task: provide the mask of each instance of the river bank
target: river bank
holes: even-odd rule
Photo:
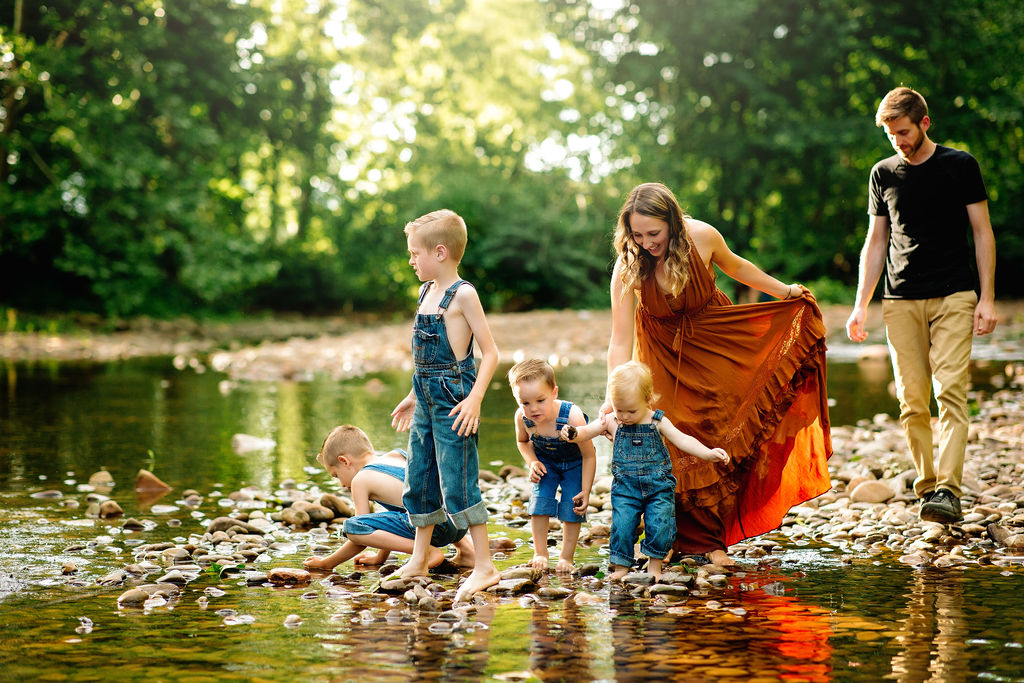
[[[207,323],[190,320],[160,321],[141,319],[124,324],[124,329],[108,332],[83,328],[76,333],[8,332],[0,335],[0,358],[13,361],[43,360],[109,362],[143,357],[174,356],[178,369],[208,367],[228,374],[230,378],[255,380],[308,379],[317,374],[344,379],[389,369],[410,367],[409,320],[393,322],[377,317],[362,315],[311,318],[283,317]],[[504,361],[509,363],[526,356],[556,357],[561,364],[603,362],[611,327],[610,311],[540,311],[489,314],[488,320]],[[850,344],[845,336],[845,322],[850,307],[832,304],[821,308],[828,333],[829,357],[845,360],[887,356],[880,303],[869,308],[869,340],[861,345]],[[999,324],[993,334],[975,340],[974,357],[984,359],[1024,359],[1024,302],[998,302]]]

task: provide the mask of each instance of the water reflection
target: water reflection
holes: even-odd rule
[[[968,630],[963,601],[963,584],[965,577],[951,572],[919,571],[912,574],[906,599],[905,615],[901,620],[900,633],[895,639],[901,651],[891,659],[893,676],[899,683],[919,683],[925,681],[950,681],[965,680],[970,676],[969,660],[965,655]]]
[[[621,591],[610,593],[609,605],[613,610],[612,633],[616,674],[620,680],[641,680],[674,677],[696,680],[755,680],[763,677],[810,681],[830,681],[832,668],[830,611],[790,596],[772,594],[779,581],[769,576],[755,581],[732,580],[732,598],[716,593],[713,597],[691,598],[682,606],[667,607],[656,600],[652,606]]]
[[[554,610],[546,604],[535,604],[531,611],[529,657],[530,674],[542,681],[592,680],[590,665],[593,654],[583,611],[573,601],[566,601],[561,610]]]

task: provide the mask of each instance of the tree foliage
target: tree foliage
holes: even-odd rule
[[[594,3],[577,0],[248,0],[201,0],[172,4],[157,0],[55,0],[43,3],[0,0],[0,304],[35,309],[91,309],[114,315],[264,307],[298,310],[406,309],[417,282],[406,262],[403,224],[423,213],[446,206],[465,216],[471,232],[462,274],[476,283],[488,306],[507,309],[602,305],[606,302],[611,230],[623,195],[637,182],[657,180],[672,186],[689,212],[719,227],[734,248],[780,278],[815,283],[815,291],[845,296],[853,285],[865,221],[867,170],[891,150],[871,119],[880,95],[901,82],[923,91],[932,109],[932,138],[975,153],[986,177],[998,246],[997,292],[1001,296],[1024,294],[1006,265],[1024,256],[1019,226],[1024,218],[1024,7],[1016,0],[946,3],[833,0],[742,0]]]

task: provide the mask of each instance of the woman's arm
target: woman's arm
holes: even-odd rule
[[[609,375],[615,368],[631,359],[633,354],[634,334],[634,316],[637,300],[636,292],[625,285],[621,277],[622,261],[621,257],[616,261],[611,278],[610,288],[612,327],[607,354],[607,371]],[[610,400],[606,397],[599,411],[599,417],[606,415],[612,411]]]
[[[688,229],[700,255],[710,254],[709,261],[718,266],[725,274],[746,285],[779,299],[786,299],[802,296],[803,290],[799,285],[794,284],[788,285],[767,274],[748,260],[732,252],[719,231],[710,225],[701,221],[691,220],[688,224]]]

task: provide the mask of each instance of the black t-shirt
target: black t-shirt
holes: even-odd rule
[[[869,215],[890,217],[891,226],[886,260],[884,298],[911,299],[942,297],[957,292],[975,289],[977,280],[972,267],[974,252],[967,239],[971,226],[965,206],[988,199],[977,161],[968,153],[937,144],[934,154],[921,165],[910,165],[897,154],[878,162],[871,171],[869,186]]]

